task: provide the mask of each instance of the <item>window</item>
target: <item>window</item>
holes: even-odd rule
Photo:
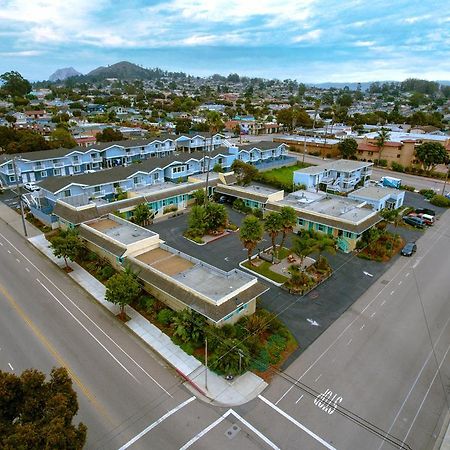
[[[74,173],[78,173],[82,171],[81,170],[80,166],[75,166],[74,169]]]
[[[79,157],[77,156],[73,156],[73,161],[74,163],[78,163],[79,161]]]
[[[8,163],[7,166],[7,167],[9,171],[13,170],[13,164],[12,163]]]
[[[94,189],[94,193],[98,193],[101,192],[101,186],[95,186]]]
[[[344,231],[343,234],[343,236],[348,238],[353,239],[354,235],[352,232],[350,232]]]
[[[71,195],[71,190],[70,189],[63,191],[64,198],[65,197],[70,197]]]
[[[44,171],[40,172],[41,179],[42,178],[46,178],[47,176],[47,172],[45,171]]]
[[[401,156],[401,154],[397,154],[397,155],[398,160]]]
[[[53,164],[56,164],[60,161],[58,159],[53,159]]]
[[[12,175],[10,176],[9,177],[9,181],[11,182],[15,182],[16,180],[15,181],[15,177],[16,176]]]
[[[297,222],[299,226],[304,226],[305,224],[305,220],[300,218],[299,219],[298,217]]]
[[[318,231],[324,232],[326,227],[324,225],[320,224],[316,224],[316,227]]]
[[[55,176],[61,176],[61,169],[54,169],[53,172]]]
[[[157,171],[155,174],[154,172],[153,178],[154,176],[154,180],[158,180],[159,178],[159,174]]]
[[[120,187],[120,183],[118,182],[114,182],[113,185],[114,188],[116,188]]]

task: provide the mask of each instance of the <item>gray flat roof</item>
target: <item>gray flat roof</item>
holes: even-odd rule
[[[364,187],[354,191],[349,194],[349,198],[356,197],[378,200],[385,198],[387,196],[391,196],[396,197],[405,192],[397,189],[387,187],[367,186],[369,187]]]
[[[273,136],[279,139],[281,139],[289,143],[289,141],[297,143],[302,143],[306,141],[307,143],[311,143],[324,144],[335,145],[337,144],[341,141],[337,139],[327,138],[325,141],[325,138],[319,137],[306,136],[305,140],[305,136],[299,135],[293,135],[291,136]]]
[[[109,214],[107,218],[103,218],[97,219],[91,222],[85,223],[88,227],[92,228],[120,243],[124,245],[129,245],[150,237],[157,236],[157,234],[151,231],[127,221],[117,218],[113,215]]]
[[[450,136],[446,135],[438,135],[427,133],[417,133],[395,132],[389,132],[389,141],[399,142],[407,140],[428,141],[432,141],[445,142],[450,140]],[[374,139],[378,137],[378,132],[372,132],[363,135],[362,137],[366,137],[370,139]]]
[[[326,163],[316,166],[312,166],[297,170],[296,172],[311,174],[317,174],[323,172],[327,170],[333,170],[345,172],[349,172],[367,167],[371,167],[374,163],[352,160],[339,159],[341,160],[330,161]]]

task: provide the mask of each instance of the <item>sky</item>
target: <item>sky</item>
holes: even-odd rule
[[[47,79],[56,69],[71,66],[84,74],[101,65],[107,65],[125,60],[141,65],[203,76],[234,73],[265,78],[293,79],[308,83],[335,82],[363,82],[379,80],[403,80],[410,77],[438,80],[450,80],[450,9],[446,0],[176,0],[160,1],[138,0],[0,0],[0,74],[15,69],[32,81]]]

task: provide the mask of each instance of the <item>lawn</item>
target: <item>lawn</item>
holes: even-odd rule
[[[300,169],[311,166],[311,164],[303,163],[298,163],[297,165],[291,166],[287,166],[270,170],[268,171],[260,172],[255,180],[277,187],[292,190],[293,176],[293,172]]]
[[[247,260],[243,265],[243,266],[250,270],[270,279],[278,283],[284,283],[289,279],[286,277],[281,275],[270,270],[271,263],[264,261],[260,262],[259,265],[250,265]]]

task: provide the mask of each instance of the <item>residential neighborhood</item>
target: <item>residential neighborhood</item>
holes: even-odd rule
[[[66,4],[6,2],[0,13],[2,32],[0,75],[0,449],[209,449],[450,450],[450,281],[449,274],[450,184],[450,83],[448,76],[445,6],[373,4],[332,5],[319,2],[239,3],[163,1],[157,4],[143,0],[130,4],[72,1]]]

